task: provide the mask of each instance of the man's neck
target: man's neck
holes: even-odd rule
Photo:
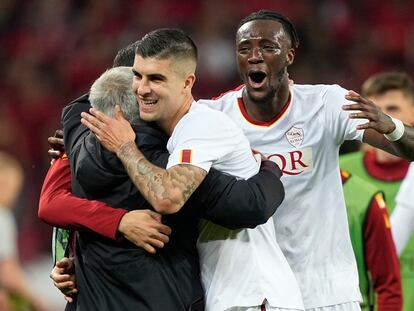
[[[163,122],[162,121],[158,122],[158,125],[166,132],[168,136],[171,136],[177,123],[187,114],[194,100],[193,96],[189,95],[184,99],[182,104],[180,107],[172,117],[167,120]]]
[[[247,93],[246,89],[244,89],[242,97],[245,108],[247,112],[251,119],[262,122],[267,122],[273,120],[283,109],[285,105],[289,98],[289,85],[281,85],[281,86],[274,96],[275,97],[258,102],[254,101]]]

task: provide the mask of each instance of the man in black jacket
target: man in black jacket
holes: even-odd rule
[[[76,276],[80,295],[76,303],[78,310],[193,310],[203,310],[202,290],[199,279],[198,257],[195,247],[197,235],[197,217],[203,217],[230,228],[251,227],[265,222],[273,213],[283,198],[283,188],[277,176],[262,168],[261,172],[247,181],[237,181],[232,177],[223,175],[217,172],[211,172],[180,213],[163,218],[165,224],[173,229],[168,243],[155,254],[150,254],[127,241],[112,241],[86,229],[79,231],[76,247]],[[71,164],[73,193],[81,197],[103,201],[112,206],[129,210],[151,208],[142,198],[130,180],[116,156],[103,148],[92,134],[80,124],[80,113],[90,108],[87,94],[75,101],[64,110],[62,119],[65,132],[65,145]],[[155,164],[165,167],[168,156],[165,147],[168,137],[151,124],[139,124],[134,127],[140,139],[136,142],[147,157]]]

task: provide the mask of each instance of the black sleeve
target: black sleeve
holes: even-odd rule
[[[263,161],[259,173],[255,175],[247,180],[237,180],[235,177],[224,174],[212,169],[187,203],[192,205],[192,208],[196,208],[199,216],[220,225],[230,229],[247,228],[253,228],[258,225],[263,224],[272,216],[284,198],[284,188],[280,180],[281,173],[276,164],[270,161]]]
[[[86,94],[71,103],[63,109],[61,120],[61,124],[64,131],[64,147],[68,154],[72,151],[79,142],[79,140],[85,136],[89,131],[86,127],[82,125],[80,121],[81,117],[80,116],[81,112],[88,112],[89,108],[91,108],[89,100],[89,96],[90,95]]]

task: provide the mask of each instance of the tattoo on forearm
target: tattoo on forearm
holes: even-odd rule
[[[157,210],[163,212],[177,212],[197,188],[207,174],[205,171],[198,167],[190,165],[177,165],[168,170],[160,168],[150,163],[137,148],[133,142],[122,145],[117,154],[124,165],[131,179],[148,202]]]

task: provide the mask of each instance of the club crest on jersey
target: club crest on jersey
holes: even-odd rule
[[[297,128],[293,126],[292,128],[285,133],[287,134],[285,134],[288,141],[292,146],[297,147],[301,146],[304,138],[304,132],[302,128]]]

